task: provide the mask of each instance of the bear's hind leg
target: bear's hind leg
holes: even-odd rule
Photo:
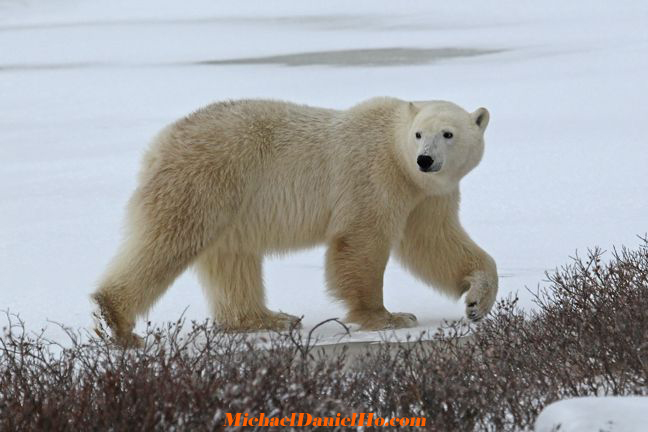
[[[264,329],[281,331],[289,329],[300,321],[297,317],[284,313],[271,311],[265,305],[265,296],[262,275],[262,257],[255,254],[220,250],[215,246],[201,254],[196,263],[198,274],[210,304],[215,319],[225,330],[242,331],[251,331]]]
[[[120,251],[109,267],[96,292],[92,295],[92,299],[98,304],[100,313],[110,328],[117,343],[124,346],[136,346],[140,344],[139,338],[132,332],[137,316],[144,314],[164,292],[179,274],[190,264],[196,254],[189,248],[180,248],[178,244],[170,247],[165,244],[163,236],[156,236],[138,233],[126,240]]]

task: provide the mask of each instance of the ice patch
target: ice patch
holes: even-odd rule
[[[502,50],[484,50],[464,48],[409,48],[398,47],[394,48],[354,49],[344,50],[307,52],[273,56],[203,61],[196,64],[211,65],[228,65],[277,64],[287,66],[305,66],[322,65],[344,67],[370,67],[429,64],[440,60],[467,57],[471,57],[502,52]]]

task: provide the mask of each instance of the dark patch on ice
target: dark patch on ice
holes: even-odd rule
[[[320,65],[338,67],[381,67],[431,64],[435,62],[448,59],[472,57],[503,52],[503,50],[487,50],[463,48],[371,48],[367,49],[358,49],[327,51],[318,51],[280,55],[216,60],[210,60],[187,63],[148,63],[136,64],[87,62],[53,63],[0,64],[0,72],[21,72],[55,70],[67,70],[93,68],[148,67],[160,67],[212,65],[222,66],[235,65],[279,65],[293,67]]]
[[[358,49],[327,51],[319,51],[269,56],[203,61],[195,63],[203,65],[241,65],[270,64],[296,67],[301,66],[322,65],[344,67],[356,67],[360,66],[369,67],[413,65],[423,65],[446,59],[471,57],[502,52],[502,50],[490,50],[463,48],[375,48],[373,49]]]

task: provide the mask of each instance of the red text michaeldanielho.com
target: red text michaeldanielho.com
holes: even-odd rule
[[[276,426],[289,427],[312,426],[341,426],[345,427],[364,426],[386,426],[390,427],[403,426],[426,426],[426,417],[400,417],[384,418],[376,416],[372,413],[354,413],[349,416],[341,416],[340,412],[336,416],[328,417],[319,417],[313,416],[307,413],[293,413],[292,415],[283,417],[271,417],[261,413],[257,416],[251,416],[246,413],[226,413],[224,426],[256,426],[265,427]]]

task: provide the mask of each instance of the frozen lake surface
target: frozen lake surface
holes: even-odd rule
[[[342,109],[373,96],[386,95],[412,100],[445,99],[454,101],[471,111],[485,105],[491,112],[484,160],[462,183],[462,221],[473,238],[496,258],[500,273],[500,298],[519,292],[522,307],[533,308],[529,291],[542,283],[545,271],[565,263],[569,256],[590,246],[637,245],[636,235],[648,231],[648,109],[646,105],[648,58],[648,3],[636,0],[619,3],[563,2],[468,2],[455,3],[366,1],[350,2],[209,2],[58,0],[49,2],[1,0],[0,11],[0,307],[21,315],[30,328],[39,329],[52,320],[76,327],[91,326],[89,295],[117,246],[126,201],[133,190],[140,158],[150,139],[164,125],[210,102],[231,98],[272,98]],[[302,316],[307,329],[325,318],[342,316],[344,310],[325,295],[322,248],[267,260],[265,270],[269,306]],[[390,261],[385,277],[385,304],[390,310],[416,313],[420,324],[413,334],[463,316],[464,305],[442,297]],[[186,318],[202,320],[209,314],[195,275],[190,271],[181,277],[147,316],[153,323],[174,320],[185,310]],[[372,340],[393,335],[354,331],[351,340]],[[330,324],[320,332],[322,337],[334,341],[340,328]]]

